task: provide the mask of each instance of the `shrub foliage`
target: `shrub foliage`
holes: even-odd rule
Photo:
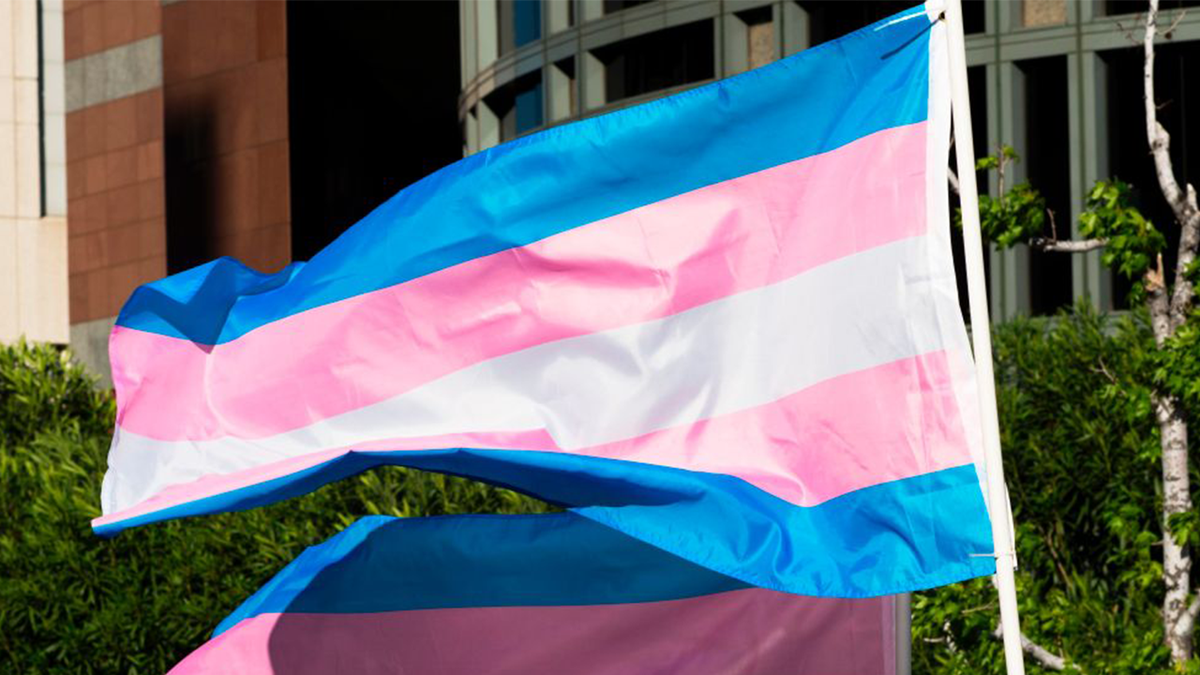
[[[1084,304],[1051,320],[1023,320],[999,326],[994,330],[998,401],[1006,473],[1017,531],[1018,591],[1023,631],[1035,642],[1069,659],[1069,668],[1090,674],[1173,672],[1162,635],[1161,530],[1160,446],[1150,400],[1149,364],[1157,357],[1146,316],[1105,317]],[[914,599],[914,673],[1004,673],[1002,645],[992,634],[998,624],[996,594],[987,578],[919,594]],[[1029,672],[1045,672],[1038,665],[1027,659]]]
[[[378,470],[324,488],[313,494],[259,510],[150,525],[105,540],[92,534],[88,520],[99,515],[99,491],[111,434],[114,406],[110,393],[96,390],[92,379],[57,348],[24,344],[0,347],[0,673],[68,673],[161,674],[203,642],[216,623],[306,547],[321,542],[362,515],[381,513],[401,516],[480,512],[540,512],[550,507],[527,497],[462,479],[393,468]]]

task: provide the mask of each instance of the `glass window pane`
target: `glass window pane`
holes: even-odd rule
[[[520,134],[543,125],[543,90],[542,83],[539,77],[533,85],[522,91],[518,91],[515,100],[515,133]]]
[[[628,39],[596,50],[594,54],[605,65],[605,101],[610,102],[714,77],[714,28],[711,20],[704,20]]]
[[[1020,62],[1018,66],[1023,74],[1025,90],[1025,134],[1022,164],[1029,183],[1040,191],[1054,220],[1053,231],[1049,218],[1042,236],[1052,236],[1056,231],[1059,238],[1071,237],[1071,205],[1073,198],[1070,187],[1070,164],[1067,73],[1066,56],[1055,56]],[[1062,253],[1030,251],[1030,312],[1035,315],[1051,315],[1073,303],[1072,256]]]
[[[541,0],[513,0],[513,20],[515,44],[518,47],[541,38]]]

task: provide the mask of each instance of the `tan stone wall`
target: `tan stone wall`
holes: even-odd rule
[[[60,217],[44,217],[42,199],[41,119],[39,109],[38,5],[33,2],[0,2],[0,341],[11,341],[23,336],[32,340],[64,343],[68,338],[66,295],[66,257],[65,224]]]
[[[1058,26],[1066,23],[1066,0],[1023,0],[1022,7],[1022,26],[1027,27]]]
[[[772,22],[768,21],[747,26],[748,34],[747,38],[748,48],[748,65],[751,69],[766,65],[776,60],[774,26]]]

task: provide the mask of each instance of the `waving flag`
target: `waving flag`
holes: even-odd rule
[[[758,586],[820,596],[874,596],[939,585],[993,572],[992,542],[982,494],[975,385],[952,265],[946,185],[949,107],[942,26],[917,8],[780,62],[661,100],[524,137],[464,159],[401,191],[308,262],[265,276],[225,258],[137,289],[119,316],[110,347],[119,411],[96,530],[105,533],[166,518],[249,508],[299,494],[379,464],[395,464],[480,478],[539,496],[699,564]]]
[[[468,673],[722,673],[730,675],[891,675],[896,672],[894,613],[892,598],[847,599],[811,598],[753,588],[571,513],[526,516],[478,516],[417,519],[366,517],[323,544],[307,550],[218,626],[212,639],[174,668],[170,675],[242,674],[246,675],[404,672],[437,675]]]

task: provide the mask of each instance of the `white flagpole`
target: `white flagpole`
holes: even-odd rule
[[[983,431],[989,507],[996,561],[996,586],[998,590],[1007,675],[1025,675],[1014,576],[1016,562],[1001,452],[990,335],[990,329],[972,135],[961,0],[947,0],[945,15],[947,25],[953,123],[962,217],[969,304]]]

